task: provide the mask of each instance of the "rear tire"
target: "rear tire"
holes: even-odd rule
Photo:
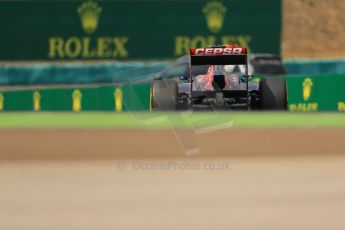
[[[157,111],[172,111],[176,110],[178,102],[178,86],[176,81],[168,79],[158,79],[153,81],[152,88],[152,109]]]
[[[286,82],[283,77],[271,77],[269,78],[265,78],[261,79],[260,83],[261,103],[261,109],[266,110],[287,110],[287,97]]]

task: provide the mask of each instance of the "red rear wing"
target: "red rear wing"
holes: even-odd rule
[[[221,48],[194,48],[190,49],[190,57],[191,65],[243,65],[247,64],[247,49],[245,48],[223,48],[219,47]]]

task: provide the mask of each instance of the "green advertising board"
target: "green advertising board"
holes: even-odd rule
[[[72,111],[76,112],[83,111],[114,111],[118,112],[125,111],[150,111],[150,84],[139,84],[135,85],[111,86],[54,88],[48,89],[12,90],[8,90],[0,91],[0,111]],[[340,111],[345,112],[345,75],[321,75],[317,76],[287,76],[288,109],[293,112],[324,111]]]
[[[309,111],[341,111],[345,112],[345,75],[321,75],[317,76],[308,76],[304,77],[300,76],[293,76],[287,77],[288,97],[288,106],[290,111],[306,112]]]
[[[108,86],[88,88],[60,88],[50,89],[28,90],[24,90],[6,91],[0,92],[0,111],[72,111],[76,112],[83,111],[114,111],[118,112],[127,111],[150,111],[150,85],[127,85],[119,87]]]
[[[32,0],[24,1],[14,0],[12,1],[0,1],[0,26],[1,30],[0,45],[0,60],[81,60],[100,59],[123,60],[139,59],[172,58],[185,55],[190,47],[203,47],[215,44],[224,44],[235,43],[248,48],[250,52],[265,52],[280,55],[281,27],[281,0],[202,0],[198,1],[192,0],[181,1],[147,0],[54,0],[47,1],[39,0]]]

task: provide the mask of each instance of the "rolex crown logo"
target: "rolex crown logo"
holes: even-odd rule
[[[82,96],[83,96],[80,90],[74,90],[72,94],[72,99],[73,103],[72,108],[74,112],[79,112],[81,109],[82,100]]]
[[[3,111],[4,109],[4,101],[5,101],[3,93],[0,93],[0,111]]]
[[[115,104],[115,108],[116,112],[121,112],[123,108],[123,92],[121,88],[116,88],[116,90],[114,92]]]
[[[313,83],[311,78],[306,78],[303,82],[303,98],[305,101],[309,99],[310,98],[312,89]]]
[[[225,12],[226,14],[227,9],[223,4],[217,0],[212,0],[212,1],[206,4],[203,9],[203,12],[206,18],[207,24],[208,27],[211,32],[216,33],[220,31],[222,29],[225,17]]]
[[[100,16],[102,9],[97,3],[92,0],[87,0],[87,1],[83,3],[79,6],[77,11],[79,15],[81,22],[83,28],[85,32],[90,34],[91,33],[95,32],[98,26]]]
[[[35,91],[33,94],[33,105],[34,111],[39,111],[41,108],[41,102],[40,104],[41,99],[41,95],[39,91]]]

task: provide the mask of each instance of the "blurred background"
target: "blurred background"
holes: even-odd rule
[[[83,0],[0,0],[0,229],[196,229],[293,229],[344,229],[345,197],[345,153],[344,148],[345,104],[345,4],[343,0]],[[281,72],[287,81],[288,95],[288,112],[196,112],[150,113],[151,82],[158,77],[177,77],[185,72],[189,48],[228,44],[246,47],[252,56],[269,54],[281,59]],[[257,75],[273,74],[255,69]]]
[[[149,85],[156,76],[180,57],[186,55],[190,47],[203,47],[215,45],[234,44],[247,48],[251,54],[269,53],[281,57],[290,77],[292,86],[289,102],[294,110],[303,102],[302,97],[292,96],[295,92],[301,92],[301,79],[295,79],[294,76],[311,77],[316,80],[325,76],[332,81],[343,85],[341,76],[345,73],[344,19],[341,15],[345,5],[339,0],[314,1],[304,0],[267,0],[263,2],[254,0],[234,1],[90,1],[1,1],[1,24],[2,32],[0,48],[0,79],[1,91],[0,110],[9,111],[30,111],[34,110],[49,111],[73,111],[71,96],[73,89],[78,89],[84,97],[80,110],[97,110],[115,111],[113,88],[131,84],[129,88],[118,88],[118,95],[126,95],[120,99],[129,103],[124,103],[123,110],[149,110]],[[345,100],[342,95],[329,99],[326,104],[319,104],[318,110],[339,110],[338,102]],[[313,87],[318,89],[318,96],[327,95],[329,88]],[[343,90],[335,87],[331,89],[337,96]],[[181,74],[176,69],[166,73],[172,75]],[[315,93],[310,101],[319,100]],[[39,101],[35,110],[33,100]]]

